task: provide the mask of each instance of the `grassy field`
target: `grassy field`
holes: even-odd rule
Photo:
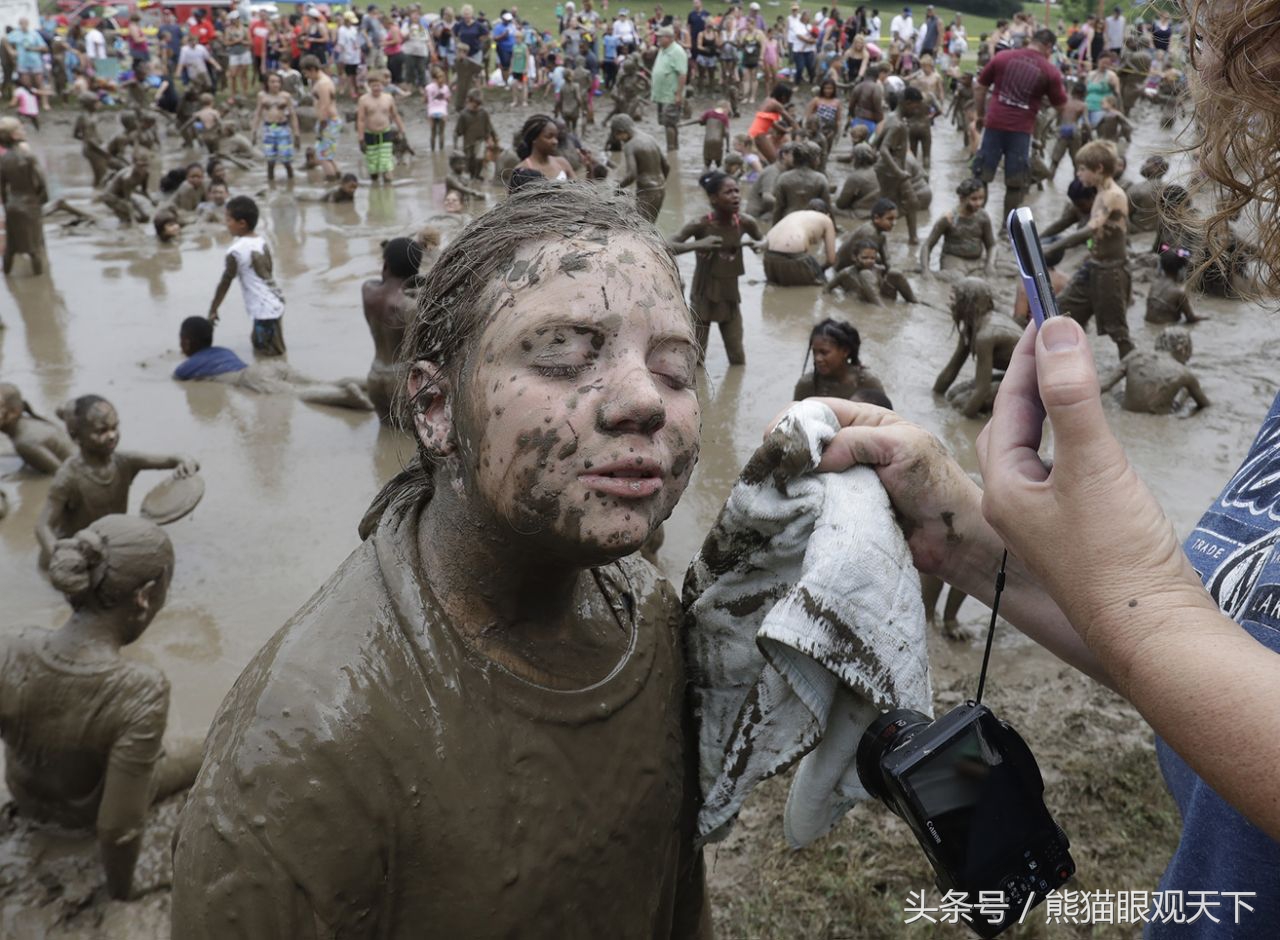
[[[520,16],[545,29],[555,22],[556,0],[516,0]],[[601,11],[601,0],[594,0],[597,11],[610,18],[620,10],[627,9],[634,18],[647,21],[652,12],[654,3],[633,4],[623,0],[611,0],[607,11]],[[979,34],[994,31],[994,18],[963,14],[965,26],[970,37],[976,40]],[[766,23],[789,14],[790,4],[787,0],[759,0]],[[882,31],[886,34],[893,16],[903,5],[895,0],[887,0],[883,3],[866,5],[881,9]],[[683,20],[692,8],[692,0],[671,0],[661,4],[665,11]],[[714,15],[720,14],[729,4],[710,0],[704,0],[706,9]],[[944,23],[950,22],[956,11],[944,5],[935,5],[938,14]],[[923,17],[926,3],[909,1],[918,26]],[[478,6],[493,20],[504,7],[498,4],[485,4]],[[1044,3],[1024,2],[1024,9],[1043,18]],[[801,7],[816,12],[829,3],[802,0]],[[848,15],[857,4],[844,0],[837,4],[842,15]],[[1054,21],[1056,25],[1058,7],[1054,5]],[[744,0],[745,7],[751,0]]]

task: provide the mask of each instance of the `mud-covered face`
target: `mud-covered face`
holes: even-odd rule
[[[649,244],[635,236],[602,232],[577,240],[532,243],[520,251],[502,279],[497,312],[487,324],[453,412],[468,487],[493,517],[539,542],[539,548],[581,564],[599,564],[636,551],[672,511],[689,481],[699,450],[700,410],[695,387],[697,348],[680,286]]]
[[[710,197],[710,202],[714,210],[726,215],[733,215],[738,213],[741,201],[741,194],[740,187],[737,181],[731,178],[723,181],[719,190],[716,194]]]
[[[858,268],[865,270],[869,270],[874,268],[878,262],[879,258],[878,250],[874,248],[863,248],[858,250],[856,257],[856,261]]]
[[[895,207],[882,215],[874,217],[872,220],[874,227],[882,232],[887,232],[893,229],[898,219],[898,211]]]
[[[980,189],[968,195],[964,200],[964,204],[967,214],[972,215],[977,213],[985,207],[987,200],[987,193]]]
[[[91,408],[80,426],[77,441],[85,453],[100,457],[109,457],[115,450],[119,441],[119,419],[114,406],[100,401]]]

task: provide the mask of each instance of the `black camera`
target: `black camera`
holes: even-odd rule
[[[908,823],[935,870],[938,889],[967,894],[970,927],[982,938],[996,937],[1075,873],[1067,838],[1043,804],[1043,780],[1033,754],[1016,731],[982,705],[967,701],[935,721],[918,712],[904,709],[885,713],[864,732],[855,758],[859,777],[865,789]],[[1003,905],[979,904],[983,892],[1003,892]]]

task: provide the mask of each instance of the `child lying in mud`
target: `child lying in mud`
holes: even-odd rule
[[[420,459],[385,488],[365,522],[376,523],[369,538],[245,669],[212,724],[201,774],[184,810],[175,849],[173,935],[185,938],[394,938],[562,935],[671,938],[709,936],[701,857],[690,845],[697,784],[689,768],[678,597],[636,552],[676,506],[697,460],[700,412],[694,385],[697,354],[692,320],[666,243],[626,199],[587,184],[534,182],[461,232],[428,274],[401,353],[408,361],[407,408]]]

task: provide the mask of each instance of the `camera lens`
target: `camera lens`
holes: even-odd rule
[[[908,742],[922,729],[932,723],[931,719],[917,711],[909,709],[896,709],[883,714],[868,727],[861,738],[856,755],[856,766],[860,781],[866,790],[892,810],[893,806],[886,802],[886,790],[881,765],[882,760],[886,754]]]

